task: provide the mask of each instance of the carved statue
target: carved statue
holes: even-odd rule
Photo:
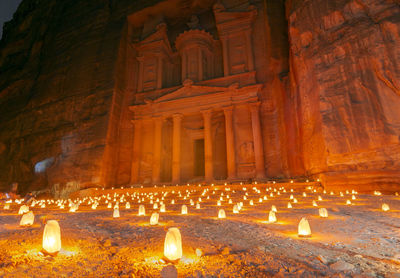
[[[200,26],[198,17],[196,15],[192,15],[190,21],[187,23],[186,23],[189,28],[192,29],[201,29],[201,26]]]

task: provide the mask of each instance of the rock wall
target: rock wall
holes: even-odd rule
[[[326,183],[334,186],[361,184],[366,187],[379,185],[398,186],[400,163],[400,93],[399,2],[394,0],[286,0],[254,1],[260,15],[255,23],[258,33],[253,40],[264,52],[256,50],[256,66],[260,68],[257,79],[265,85],[261,98],[262,131],[264,136],[266,170],[268,177],[318,176]],[[112,184],[116,181],[121,184],[129,183],[133,132],[130,122],[132,116],[127,108],[131,104],[136,84],[132,77],[135,73],[135,56],[129,48],[131,34],[127,25],[127,17],[150,6],[155,11],[170,6],[172,17],[189,17],[188,12],[213,6],[214,0],[192,1],[174,0],[174,5],[154,0],[70,0],[60,1],[38,0],[23,0],[12,21],[5,25],[0,47],[0,190],[8,189],[13,181],[19,182],[21,191],[51,187],[55,184],[80,184],[81,188],[89,184]],[[151,15],[144,11],[131,21],[143,22]],[[232,8],[241,7],[243,0],[231,0]]]
[[[94,183],[104,183],[109,156],[109,146],[118,130],[109,127],[110,122],[118,122],[120,100],[116,91],[115,76],[121,37],[127,14],[135,10],[154,4],[154,1],[120,1],[96,0],[82,1],[68,0],[64,1],[24,0],[10,22],[6,23],[0,48],[0,189],[7,189],[13,181],[19,182],[21,191],[46,187],[57,183],[78,182],[82,185]]]
[[[400,127],[400,37],[400,9],[398,1],[370,0],[339,0],[335,1],[315,0],[304,1],[293,0],[287,2],[287,15],[289,23],[291,91],[300,126],[300,140],[305,168],[308,174],[320,175],[323,182],[330,186],[352,185],[398,187],[400,179],[400,147],[399,143]]]

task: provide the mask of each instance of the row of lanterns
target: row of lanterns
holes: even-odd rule
[[[61,243],[60,226],[56,220],[49,220],[45,226],[43,234],[43,248],[46,253],[53,254],[59,252],[61,248]],[[164,255],[168,260],[173,261],[180,259],[182,256],[182,242],[180,233],[178,228],[170,228],[167,233],[164,244]],[[78,209],[80,204],[86,201],[90,204],[92,209],[96,209],[101,199],[97,197],[94,198],[90,197],[82,200],[68,200],[69,211],[74,212]],[[34,215],[27,205],[21,205],[18,212],[22,217],[20,223],[21,226],[28,226],[33,224],[34,220]],[[303,217],[298,224],[298,235],[301,237],[307,237],[311,236],[311,229],[307,219]],[[162,202],[169,192],[162,192],[161,201],[158,197],[155,204],[153,200],[158,193],[146,195],[146,198],[150,200],[150,204],[153,204],[153,209],[158,209],[158,204],[160,201],[160,212],[165,212],[165,204]],[[67,203],[65,200],[57,200],[55,203],[54,200],[41,200],[32,202],[31,206],[39,205],[42,209],[47,204],[55,204],[62,210]],[[113,201],[116,202],[113,213],[114,218],[120,217],[119,210],[119,203],[127,200],[125,195],[120,196],[114,192]],[[273,204],[268,215],[268,222],[273,223],[277,222],[276,214],[277,210]],[[232,200],[229,195],[222,192],[217,202],[217,206],[221,206],[221,202],[226,198],[229,204],[232,204]],[[266,191],[270,191],[270,197],[281,194],[281,192],[286,193],[285,189],[267,188]],[[130,195],[128,191],[127,196],[131,196],[132,200],[136,199],[140,203],[145,201],[144,195],[135,193]],[[159,213],[153,212],[150,218],[150,225],[158,225]],[[233,213],[239,213],[243,205],[243,201],[233,205]],[[319,215],[324,218],[328,217],[328,212],[326,208],[319,208]],[[102,195],[106,200],[107,207],[112,209],[111,199],[111,195]],[[180,191],[178,193],[179,197],[185,200],[190,197],[192,191],[186,190],[186,195],[183,197]],[[223,219],[227,217],[224,209],[219,209],[218,214],[218,218]],[[140,216],[145,215],[145,207],[141,203],[138,214]],[[181,205],[181,214],[187,214],[188,210],[187,205]],[[382,211],[387,211],[391,208],[385,202],[382,206]],[[242,200],[247,200],[247,188],[243,186],[244,195]],[[12,200],[8,200],[4,206],[4,209],[9,209]],[[291,194],[289,199],[294,203],[297,203],[297,199]],[[201,196],[196,203],[196,209],[200,209]],[[357,192],[353,190],[351,199],[355,201]],[[125,209],[131,209],[130,202],[125,202]],[[259,199],[260,204],[269,197],[265,196]],[[253,191],[259,194],[262,192],[254,186]],[[204,196],[210,189],[203,189],[202,196]],[[312,205],[316,207],[319,206],[314,199]],[[15,200],[15,203],[22,203],[23,199],[19,200]],[[288,202],[287,208],[292,208],[291,202]],[[250,200],[249,205],[254,206],[254,201]],[[375,191],[374,195],[380,196],[380,192]],[[229,193],[231,190],[229,187],[224,190]],[[318,201],[322,201],[322,197],[318,195]],[[351,204],[351,200],[346,200],[346,204]],[[303,192],[302,196],[307,198],[307,194]],[[194,205],[193,199],[190,199],[190,204]],[[343,192],[340,192],[340,197],[344,196]],[[174,198],[170,204],[175,204]],[[345,194],[351,194],[347,190]],[[212,194],[215,195],[215,189]],[[236,193],[233,189],[232,193]],[[333,195],[332,191],[329,195]],[[205,198],[209,199],[209,195]],[[172,191],[173,195],[176,192]]]

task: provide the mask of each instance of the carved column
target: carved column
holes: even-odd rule
[[[142,126],[142,122],[141,118],[136,120],[131,121],[134,125],[134,135],[133,146],[131,174],[131,184],[135,184],[139,182],[140,161],[141,145],[141,138]]]
[[[203,71],[204,73],[203,66],[203,58],[202,51],[199,47],[198,49],[198,81],[202,81],[203,79]]]
[[[221,38],[222,44],[223,50],[222,48],[223,56],[224,72],[224,76],[228,76],[230,75],[229,71],[228,48],[227,42],[227,38],[223,37],[225,38]]]
[[[226,137],[226,142],[227,164],[228,180],[232,180],[236,178],[236,170],[235,143],[234,138],[233,123],[232,119],[233,107],[232,106],[228,107],[225,107],[224,110],[225,119]]]
[[[161,158],[161,152],[162,132],[162,126],[163,120],[161,117],[157,117],[153,119],[154,123],[154,149],[153,160],[152,179],[153,183],[159,183],[160,181]]]
[[[251,31],[250,29],[245,32],[246,36],[246,45],[247,53],[248,67],[248,71],[253,71],[254,69],[254,60],[251,37]]]
[[[257,178],[265,178],[265,166],[264,159],[263,144],[262,137],[260,120],[259,113],[259,109],[260,103],[258,102],[256,103],[251,103],[250,106],[252,123],[253,137],[255,157],[256,175]]]
[[[182,115],[180,114],[174,114],[173,117],[173,131],[172,162],[172,183],[180,183],[180,164],[181,142],[181,127]]]
[[[157,59],[157,89],[161,89],[162,88],[163,76],[163,60],[161,55],[159,55]]]
[[[185,52],[182,55],[182,78],[181,82],[183,83],[187,77],[187,56]]]
[[[142,92],[143,90],[143,57],[137,57],[138,63],[139,61],[139,66],[138,79],[137,88],[138,92]]]
[[[210,182],[214,180],[213,171],[213,152],[212,145],[213,147],[211,128],[211,118],[212,114],[211,110],[205,110],[207,111],[202,111],[202,113],[204,121],[204,134],[205,156],[205,178],[206,182]]]

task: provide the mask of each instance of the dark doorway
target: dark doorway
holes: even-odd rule
[[[204,144],[204,139],[196,139],[198,140],[194,140],[194,175],[195,177],[204,176],[205,174],[205,163]]]

